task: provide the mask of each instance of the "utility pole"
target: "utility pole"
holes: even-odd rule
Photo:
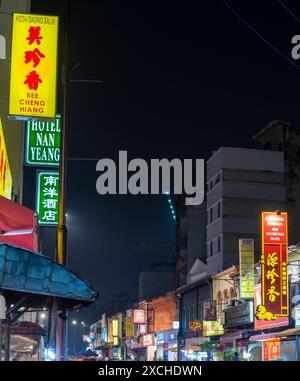
[[[59,206],[58,221],[56,245],[56,262],[65,266],[67,265],[67,249],[66,245],[67,241],[66,215],[66,166],[67,162],[66,157],[66,143],[68,122],[69,82],[69,50],[70,40],[69,36],[70,30],[69,24],[70,14],[70,0],[65,0],[64,35],[64,51],[62,87],[62,115],[60,160],[59,175],[60,188],[59,197]],[[57,313],[56,322],[56,361],[65,360],[67,352],[67,323],[65,319],[61,319]],[[63,315],[66,315],[66,311],[62,311]]]

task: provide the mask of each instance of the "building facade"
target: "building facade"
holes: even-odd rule
[[[254,238],[256,258],[258,260],[260,249],[260,215],[263,210],[284,210],[286,198],[286,191],[284,171],[284,158],[282,152],[235,148],[220,147],[207,162],[207,270],[209,274],[215,273],[239,262],[238,255],[239,251],[238,242],[239,238]]]

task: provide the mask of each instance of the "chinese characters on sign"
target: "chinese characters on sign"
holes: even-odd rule
[[[36,207],[38,215],[38,221],[40,225],[57,225],[58,221],[59,192],[59,172],[41,171],[37,171],[37,205]]]
[[[240,279],[240,298],[254,298],[254,239],[239,239],[239,247]]]
[[[58,21],[58,16],[43,16],[37,15],[13,13],[13,20],[12,46],[11,61],[10,95],[9,104],[9,115],[18,117],[22,119],[28,119],[32,117],[45,118],[54,118],[56,107],[56,87],[57,53]]]
[[[216,301],[207,301],[203,302],[203,309],[204,313],[203,320],[208,321],[213,321],[217,320],[217,306]]]
[[[256,315],[258,319],[275,320],[279,317],[288,316],[288,286],[287,263],[287,213],[262,212],[262,254],[261,258],[262,278],[262,304],[258,306]]]
[[[276,360],[280,359],[280,339],[269,339],[264,342],[264,361],[268,361],[272,359],[276,359]]]
[[[257,284],[254,289],[254,311],[257,311],[254,322],[254,329],[257,330],[261,330],[269,328],[273,328],[283,326],[289,325],[289,321],[288,317],[278,317],[276,318],[272,313],[268,313],[265,308],[262,304],[261,295],[261,285]]]
[[[3,130],[1,120],[0,118],[0,196],[7,197],[5,198],[11,199],[12,187],[12,179],[10,167],[7,154],[6,147]]]
[[[153,335],[151,334],[147,334],[149,335],[144,335],[143,338],[143,346],[145,347],[153,345]]]
[[[26,151],[25,160],[26,164],[30,165],[53,166],[59,167],[60,153],[60,116],[57,116],[55,120],[51,122],[41,121],[35,121],[31,120],[27,122],[27,128]]]
[[[145,311],[143,310],[133,310],[133,320],[134,324],[145,324],[146,320],[145,322]]]
[[[210,336],[223,335],[224,333],[224,329],[223,327],[218,320],[214,321],[203,321],[203,336],[206,337]]]
[[[195,332],[201,331],[202,327],[202,325],[200,321],[198,320],[194,320],[189,322],[189,330]]]

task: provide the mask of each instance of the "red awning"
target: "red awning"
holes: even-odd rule
[[[32,210],[10,200],[0,196],[0,242],[4,242],[27,248],[33,251],[37,251],[37,222],[36,213]]]

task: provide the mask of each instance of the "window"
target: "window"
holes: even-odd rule
[[[213,207],[211,207],[210,210],[210,222],[213,222]]]
[[[221,252],[221,238],[222,237],[218,236],[218,253]]]
[[[208,209],[207,213],[207,217],[208,225],[211,221],[210,220],[210,212]]]
[[[218,202],[218,218],[222,217],[221,216],[221,202]]]
[[[223,292],[223,296],[225,302],[226,301],[229,299],[228,291],[226,288]]]
[[[217,316],[218,318],[221,317],[223,306],[222,307],[223,296],[221,291],[220,290],[217,294]]]
[[[236,292],[234,287],[231,287],[229,292],[230,298],[231,299],[235,299],[236,295]]]
[[[198,320],[202,321],[203,319],[203,304],[201,301],[198,305]]]
[[[213,254],[213,243],[214,242],[210,241],[210,256],[214,255]]]
[[[187,323],[186,325],[187,321],[187,314],[186,307],[184,307],[183,310],[183,318],[182,326],[184,333],[187,329]]]

